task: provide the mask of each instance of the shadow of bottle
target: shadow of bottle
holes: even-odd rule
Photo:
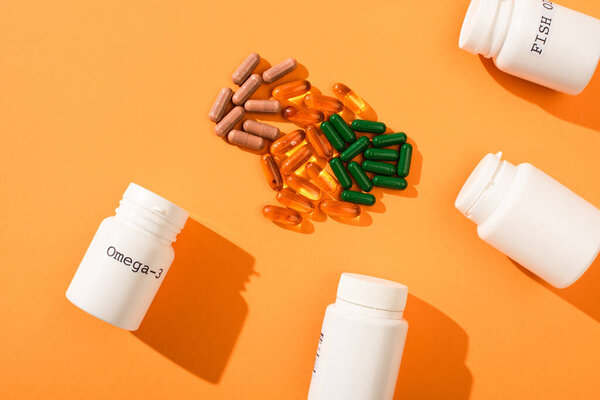
[[[465,331],[456,323],[440,311],[417,297],[409,294],[406,308],[405,317],[409,324],[407,339],[394,398],[396,400],[412,399],[427,400],[467,400],[470,396],[473,379],[471,374],[465,364],[465,359],[468,346],[468,338]]]
[[[600,73],[596,73],[589,84],[579,95],[573,96],[557,92],[553,90],[519,78],[503,72],[496,67],[493,60],[480,56],[480,60],[487,71],[492,77],[497,82],[508,91],[532,103],[536,104],[549,113],[563,120],[598,131],[600,131],[600,77]]]
[[[245,284],[253,273],[254,259],[251,255],[231,242],[190,218],[174,245],[176,257],[165,279],[139,330],[131,333],[136,337],[186,370],[211,383],[218,383],[223,373],[242,328],[248,312],[248,307],[241,294]]]

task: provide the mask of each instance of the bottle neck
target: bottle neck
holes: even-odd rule
[[[162,241],[169,245],[175,241],[177,235],[181,229],[161,215],[160,210],[149,209],[126,198],[124,198],[120,201],[119,206],[116,210],[116,218],[121,221],[132,225],[158,237]]]
[[[514,5],[514,0],[472,0],[466,15],[462,28],[459,41],[459,47],[474,54],[480,54],[487,58],[493,58],[497,56],[502,48],[506,39]]]
[[[381,318],[401,320],[403,316],[403,311],[394,311],[382,310],[353,303],[349,302],[338,297],[335,304],[341,309],[349,311],[377,317]]]

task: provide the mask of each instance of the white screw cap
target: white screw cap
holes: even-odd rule
[[[380,310],[396,312],[402,312],[405,307],[408,293],[408,289],[405,285],[388,280],[352,273],[342,273],[338,287],[337,297],[347,302]]]

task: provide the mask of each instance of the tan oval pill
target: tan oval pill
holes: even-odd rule
[[[296,69],[297,65],[296,59],[292,58],[288,58],[282,62],[264,71],[262,75],[264,82],[271,83],[279,79],[285,75]]]
[[[229,104],[233,95],[233,90],[230,88],[222,88],[216,98],[209,113],[209,119],[214,122],[218,122],[222,119]]]
[[[274,140],[278,137],[280,132],[279,128],[263,123],[253,120],[246,120],[243,124],[243,130],[254,135],[265,138],[270,140]]]
[[[244,103],[244,107],[247,112],[272,113],[276,113],[280,112],[282,107],[280,102],[276,100],[248,100]]]
[[[245,114],[244,108],[240,106],[235,106],[215,127],[215,133],[221,137],[225,135],[231,131],[238,122],[242,119]]]
[[[233,82],[238,85],[242,85],[251,74],[254,70],[259,64],[261,59],[260,55],[256,53],[252,53],[245,59],[235,71],[232,76]]]
[[[228,133],[227,138],[230,143],[234,144],[254,150],[259,150],[263,149],[265,145],[265,141],[263,138],[238,130],[233,130]]]
[[[249,77],[233,96],[232,99],[233,103],[237,105],[241,105],[245,103],[248,99],[259,87],[262,83],[262,79],[260,75],[254,74]]]

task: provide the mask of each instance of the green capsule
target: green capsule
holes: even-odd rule
[[[351,124],[351,129],[362,132],[368,132],[378,134],[383,134],[386,130],[386,126],[384,123],[380,122],[364,120],[356,119]]]
[[[349,145],[347,149],[340,153],[340,159],[345,162],[352,160],[356,156],[362,152],[368,147],[370,143],[370,139],[364,135],[350,145]]]
[[[387,134],[378,136],[373,139],[373,147],[386,147],[398,144],[404,144],[407,139],[407,134],[400,132],[402,133]]]
[[[399,177],[404,178],[408,176],[410,171],[411,162],[412,154],[412,146],[408,143],[406,143],[401,146],[400,150],[399,159],[397,167],[397,173]]]
[[[337,179],[343,189],[348,189],[352,187],[352,181],[344,165],[340,159],[337,157],[331,160],[329,164]]]
[[[362,164],[363,170],[371,172],[378,174],[387,175],[391,176],[396,174],[396,167],[392,164],[387,163],[368,160],[364,160]]]
[[[370,192],[373,188],[373,184],[367,175],[358,163],[354,161],[350,161],[347,166],[348,170],[362,191],[366,192]]]
[[[398,151],[392,149],[372,148],[367,148],[363,154],[365,158],[370,160],[385,161],[397,161],[399,157]]]
[[[337,114],[330,115],[329,121],[333,126],[337,132],[345,141],[349,143],[353,143],[356,139],[356,134],[350,128],[341,116]]]
[[[372,180],[373,185],[375,186],[388,188],[400,190],[404,190],[407,186],[407,182],[404,178],[378,175],[375,175]]]
[[[334,128],[330,122],[325,121],[321,123],[320,127],[323,132],[328,140],[334,148],[338,151],[343,151],[346,146],[343,140]]]
[[[341,200],[349,202],[371,206],[375,204],[376,200],[374,196],[370,194],[349,190],[343,190],[340,196]]]

